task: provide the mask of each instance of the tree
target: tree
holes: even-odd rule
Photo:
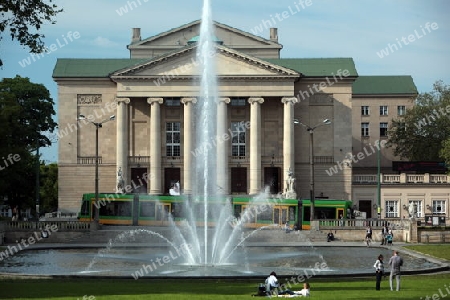
[[[56,163],[54,163],[47,165],[41,162],[40,169],[40,187],[41,211],[46,212],[52,212],[57,210],[58,206],[58,167]]]
[[[59,10],[55,4],[51,4],[53,0],[48,0],[49,4],[43,3],[46,1],[38,0],[0,0],[0,12],[1,16],[0,25],[0,33],[1,33],[9,29],[12,40],[17,40],[21,45],[29,48],[31,53],[39,54],[45,51],[45,45],[42,39],[46,36],[34,31],[39,31],[44,22],[56,23],[54,17],[63,9]],[[0,58],[0,66],[4,65]],[[2,35],[0,35],[0,43],[2,39]]]
[[[443,158],[440,154],[443,142],[450,137],[450,86],[446,85],[441,81],[437,81],[433,86],[433,91],[419,94],[416,100],[416,105],[411,109],[407,110],[406,115],[393,120],[389,132],[388,145],[392,146],[394,150],[394,154],[412,161],[439,161]]]
[[[440,152],[440,157],[444,160],[449,171],[450,171],[450,138],[446,139],[448,140],[443,141],[442,146],[442,148]]]
[[[37,146],[41,147],[50,146],[51,142],[45,133],[54,131],[57,125],[51,117],[56,114],[53,108],[54,103],[49,92],[44,85],[32,83],[26,78],[18,76],[14,78],[4,78],[0,83],[0,159],[0,199],[7,198],[9,206],[30,206],[35,196],[36,174],[38,158],[32,153],[37,150]]]

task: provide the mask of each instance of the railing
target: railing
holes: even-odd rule
[[[400,180],[401,176],[399,175],[382,175],[382,183],[400,183]]]
[[[77,159],[77,164],[95,164],[96,162],[96,157],[94,156],[78,156]],[[98,158],[98,163],[101,164],[102,164],[102,158],[100,155]]]
[[[314,156],[314,163],[317,164],[333,164],[334,162],[334,157],[332,156]]]
[[[41,221],[37,222],[29,221],[9,221],[4,223],[4,227],[6,231],[20,231],[41,230],[48,229],[56,227],[58,231],[89,231],[91,228],[91,224],[87,222],[71,221]]]
[[[148,165],[150,160],[150,156],[128,156],[128,163],[131,165],[136,165],[143,164]]]
[[[353,178],[353,183],[377,183],[377,175],[354,175]]]
[[[401,174],[380,174],[380,183],[385,184],[399,184],[403,183],[408,184],[427,184],[431,183],[436,184],[450,184],[450,176],[443,174],[431,174],[427,173],[423,174],[407,174],[403,173]],[[373,184],[377,183],[377,175],[373,174],[362,174],[358,175],[353,175],[353,183],[360,184]]]
[[[450,176],[438,174],[431,174],[430,177],[430,182],[433,183],[448,183],[450,182],[448,177]]]
[[[373,228],[380,228],[386,225],[393,230],[398,229],[410,229],[410,220],[398,220],[376,219],[346,219],[342,220],[336,219],[319,219],[319,229],[328,229],[336,227],[351,227],[357,229],[365,228],[369,226]]]

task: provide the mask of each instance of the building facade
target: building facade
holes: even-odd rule
[[[389,112],[409,108],[416,91],[411,76],[359,76],[352,58],[285,59],[279,57],[282,46],[278,43],[277,30],[272,27],[268,40],[215,21],[216,51],[210,55],[216,61],[219,101],[217,105],[217,120],[211,120],[217,128],[217,138],[208,145],[217,151],[217,161],[213,168],[216,173],[219,193],[228,195],[237,194],[255,195],[268,187],[272,195],[296,196],[300,199],[310,198],[310,151],[313,150],[315,197],[350,200],[356,196],[353,190],[353,174],[372,173],[376,164],[375,155],[350,163],[353,154],[357,154],[376,142],[385,138],[382,129],[392,116]],[[193,133],[198,126],[196,108],[199,102],[199,63],[196,53],[200,21],[195,21],[146,39],[140,39],[140,29],[135,28],[129,45],[130,59],[58,59],[52,76],[58,85],[59,140],[59,209],[79,212],[81,194],[94,191],[95,181],[96,141],[98,141],[99,175],[99,192],[113,192],[121,190],[159,195],[169,194],[178,181],[183,194],[193,193],[195,178],[192,174],[194,161],[202,146],[197,144]],[[360,115],[364,106],[386,105],[387,112],[381,107],[382,118],[374,114]],[[393,157],[389,148],[381,149],[383,169],[387,170]],[[313,129],[313,148],[309,142],[311,137],[308,127]],[[331,120],[330,124],[320,127],[325,119]],[[116,119],[109,122],[113,114]]]

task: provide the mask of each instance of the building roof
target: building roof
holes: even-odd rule
[[[348,70],[349,74],[349,77],[357,77],[358,75],[354,62],[352,58],[283,58],[279,59],[264,59],[267,61],[283,67],[291,69],[296,71],[302,74],[306,77],[320,77],[337,75],[337,70]]]
[[[414,95],[418,93],[412,77],[408,75],[409,76],[360,76],[353,84],[353,95],[384,95],[391,94],[389,95],[402,94],[409,94]]]
[[[61,77],[68,78],[80,77],[78,78],[103,78],[107,77],[112,73],[117,70],[133,66],[149,59],[127,59],[58,59],[54,69],[52,77],[55,78]]]

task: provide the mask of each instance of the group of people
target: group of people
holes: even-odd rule
[[[388,228],[386,225],[382,228],[381,235],[381,245],[392,245],[393,238],[393,234],[392,229]]]
[[[267,278],[266,277],[265,283],[260,290],[260,296],[271,296],[275,295],[290,297],[310,296],[310,284],[306,282],[303,285],[303,289],[298,291],[292,291],[280,285],[276,274],[273,270]],[[389,260],[388,264],[390,268],[390,275],[389,279],[390,289],[392,292],[394,289],[394,285],[393,281],[395,277],[396,285],[396,291],[400,291],[401,268],[403,264],[403,260],[399,254],[398,250],[394,250],[392,256]],[[385,274],[384,261],[383,255],[380,254],[377,259],[374,265],[375,270],[376,274],[376,290],[381,290],[381,282],[382,278]]]
[[[310,296],[310,287],[309,283],[304,282],[303,286],[303,289],[298,291],[292,291],[289,289],[285,288],[284,289],[282,285],[280,285],[276,274],[273,270],[265,281],[265,288],[262,295],[269,296],[275,295],[291,297]]]
[[[395,276],[396,282],[396,291],[400,291],[400,277],[401,273],[400,269],[403,264],[403,259],[399,255],[399,251],[393,251],[393,254],[389,261],[388,265],[391,267],[389,283],[390,281],[390,290],[393,291],[393,279]],[[384,266],[383,257],[380,253],[374,265],[376,272],[376,290],[380,290],[381,280],[384,273]]]
[[[382,229],[381,232],[381,244],[379,245],[390,245],[391,247],[393,240],[393,234],[392,229],[388,228],[386,224]],[[372,241],[372,229],[369,225],[366,230],[365,243],[366,241],[367,245],[368,247]]]

